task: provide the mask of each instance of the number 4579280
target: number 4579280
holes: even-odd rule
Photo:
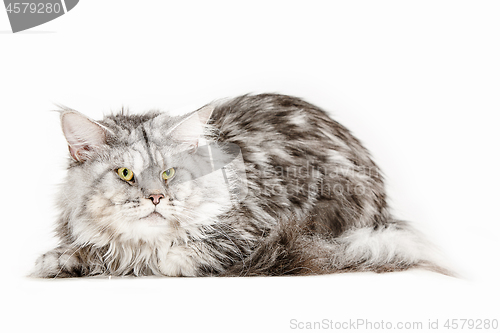
[[[499,326],[498,320],[494,319],[490,320],[491,319],[449,319],[445,321],[444,327],[448,329],[497,329]]]
[[[9,3],[6,9],[8,13],[16,13],[14,14],[23,13],[48,13],[46,14],[55,13],[59,13],[62,9],[60,3],[53,3],[55,4],[49,3]]]

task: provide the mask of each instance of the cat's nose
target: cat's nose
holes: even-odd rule
[[[158,205],[160,203],[160,199],[164,198],[164,195],[162,194],[153,194],[149,196],[149,199],[151,199],[154,205]]]

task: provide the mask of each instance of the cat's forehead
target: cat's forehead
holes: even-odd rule
[[[167,153],[164,148],[163,152],[157,147],[153,144],[145,145],[144,142],[136,142],[125,149],[122,158],[125,165],[133,168],[136,172],[147,168],[156,166],[163,167],[165,163],[166,158],[164,157]]]
[[[115,150],[114,158],[119,160],[120,163],[124,163],[128,166],[133,167],[137,171],[142,170],[151,166],[166,167],[176,152],[177,145],[169,134],[171,127],[175,125],[176,119],[164,115],[159,119],[159,113],[150,113],[145,115],[113,115],[103,120],[104,125],[109,127],[113,133],[112,146]]]
[[[137,133],[127,139],[127,143],[119,148],[119,154],[123,161],[123,162],[132,167],[137,171],[143,170],[151,167],[154,168],[165,168],[178,159],[179,155],[177,144],[167,138],[160,137],[156,139],[151,135],[145,131],[142,135]]]

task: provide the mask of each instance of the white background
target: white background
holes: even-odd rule
[[[83,0],[67,15],[23,33],[11,34],[6,12],[0,9],[1,212],[1,287],[3,308],[0,323],[11,331],[154,332],[189,331],[276,332],[299,331],[291,329],[290,319],[303,322],[327,319],[336,322],[364,319],[374,322],[421,321],[426,329],[429,321],[438,319],[441,329],[447,318],[500,319],[499,293],[499,195],[500,27],[500,3],[496,1],[175,1],[111,1]],[[423,271],[382,274],[345,274],[315,277],[243,278],[175,278],[38,280],[26,278],[37,256],[57,245],[52,232],[57,213],[54,194],[64,175],[67,151],[53,103],[61,103],[97,118],[124,105],[137,113],[154,107],[175,112],[189,111],[215,99],[250,92],[277,92],[299,96],[327,110],[365,143],[387,176],[388,190],[396,215],[411,221],[441,248],[462,278],[457,279]]]

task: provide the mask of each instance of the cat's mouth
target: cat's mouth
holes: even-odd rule
[[[141,218],[142,219],[159,219],[157,218],[165,219],[165,217],[161,214],[155,211],[146,216]]]

